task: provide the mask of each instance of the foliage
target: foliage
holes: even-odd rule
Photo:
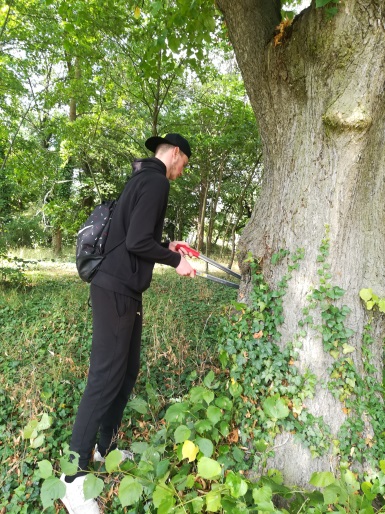
[[[192,388],[188,395],[168,408],[165,415],[165,424],[146,442],[136,442],[131,445],[136,461],[122,462],[121,452],[113,450],[106,458],[105,465],[87,476],[84,486],[85,498],[96,498],[103,492],[104,481],[108,484],[112,477],[119,482],[117,494],[121,507],[130,507],[129,513],[150,511],[167,514],[208,512],[239,513],[245,514],[257,511],[280,513],[317,512],[321,513],[335,510],[352,513],[374,512],[372,505],[377,496],[385,494],[385,461],[381,461],[379,474],[361,483],[350,470],[343,470],[338,479],[330,472],[315,472],[309,481],[318,491],[297,491],[283,485],[282,477],[278,470],[271,470],[257,480],[251,481],[231,469],[236,461],[241,458],[236,446],[226,443],[233,405],[230,395],[219,394],[215,374],[211,371],[205,378],[202,385]],[[43,480],[41,491],[42,504],[45,509],[53,505],[55,500],[64,495],[64,486],[55,475],[52,465],[48,460],[41,460],[38,474]],[[66,451],[60,461],[60,471],[70,475],[76,471],[77,455]],[[43,439],[45,430],[49,428],[48,417],[43,415],[42,421],[34,423],[34,431]],[[272,502],[278,498],[287,502],[287,508],[280,510]],[[140,404],[139,412],[144,413],[147,407],[145,402]],[[28,431],[25,437],[31,435],[31,427]]]
[[[0,434],[1,438],[0,509],[6,512],[41,512],[38,460],[49,460],[54,466],[62,457],[61,453],[69,439],[76,409],[85,386],[91,337],[91,316],[87,301],[89,290],[78,278],[73,267],[65,263],[44,261],[24,271],[28,284],[25,288],[0,287],[0,304],[2,353],[0,357]],[[234,290],[201,280],[182,280],[172,271],[163,272],[160,268],[154,276],[152,288],[145,294],[142,367],[137,386],[147,403],[151,403],[151,415],[147,421],[150,425],[163,416],[165,408],[172,398],[180,397],[213,365],[214,329],[222,301],[229,302],[235,295]],[[129,410],[124,421],[125,432],[119,435],[131,440],[146,432],[142,427],[142,418],[133,410]],[[21,439],[22,429],[29,424],[30,433],[23,434],[30,437],[37,428],[37,435],[44,434],[44,439],[33,438],[35,448],[29,448],[29,439]],[[51,426],[41,432],[41,412],[53,419]],[[54,512],[53,507],[46,512]]]
[[[136,461],[121,463],[118,452],[111,452],[104,466],[93,469],[86,481],[86,494],[90,497],[101,496],[110,512],[120,512],[123,506],[130,512],[243,512],[327,512],[331,509],[343,512],[372,512],[385,492],[385,463],[378,458],[373,474],[361,478],[350,469],[351,440],[355,445],[357,454],[382,456],[384,450],[376,440],[360,441],[358,424],[364,411],[374,417],[376,433],[383,431],[382,416],[378,411],[376,396],[382,394],[373,376],[367,384],[358,381],[354,393],[362,396],[359,406],[352,395],[344,400],[352,414],[342,429],[337,449],[341,456],[341,473],[319,472],[309,478],[309,485],[319,489],[313,492],[285,486],[279,471],[266,468],[266,460],[272,453],[275,434],[290,429],[315,455],[325,449],[330,438],[324,423],[308,414],[302,400],[314,393],[315,379],[309,372],[302,376],[295,367],[294,358],[305,326],[312,323],[317,302],[322,302],[323,312],[330,313],[330,304],[342,295],[342,290],[329,284],[329,271],[327,266],[328,242],[326,237],[320,248],[320,284],[309,296],[310,306],[299,326],[298,336],[283,352],[278,346],[283,303],[287,284],[303,257],[302,249],[291,255],[285,250],[278,251],[271,259],[277,264],[288,258],[288,271],[274,292],[264,283],[257,264],[250,258],[255,283],[252,306],[234,303],[235,310],[231,315],[227,312],[218,327],[219,302],[234,297],[234,291],[205,282],[182,280],[167,272],[157,274],[146,300],[144,330],[144,357],[137,389],[140,393],[130,401],[120,438],[131,440]],[[91,332],[87,299],[87,287],[76,278],[48,280],[35,272],[29,277],[36,285],[23,297],[14,290],[1,305],[2,319],[1,335],[6,344],[1,362],[3,398],[2,407],[3,475],[2,495],[9,512],[34,512],[41,500],[47,512],[53,512],[53,502],[64,493],[58,477],[61,471],[72,474],[77,462],[70,462],[67,444],[74,414],[84,388]],[[366,371],[371,378],[370,331],[367,327]],[[345,318],[337,316],[336,321],[341,338],[341,354],[344,349],[346,329],[342,326]],[[23,474],[6,473],[12,462]],[[219,368],[215,357],[220,341],[220,360],[225,369]],[[23,441],[14,437],[22,429]],[[178,281],[178,301],[173,299]],[[23,384],[28,384],[27,395]]]

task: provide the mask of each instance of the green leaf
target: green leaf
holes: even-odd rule
[[[220,408],[226,410],[231,410],[233,405],[232,401],[228,398],[224,396],[223,396],[216,398],[214,403]]]
[[[257,488],[253,489],[253,499],[258,508],[259,511],[270,512],[276,511],[272,501],[272,491],[270,487],[266,486],[262,486],[261,488]]]
[[[290,413],[289,409],[284,400],[280,398],[278,394],[273,396],[266,399],[263,403],[263,409],[265,413],[269,418],[274,419],[283,419],[287,417]]]
[[[368,498],[371,503],[376,497],[377,495],[377,493],[372,493],[372,489],[373,485],[369,482],[365,482],[367,481],[361,483],[361,488],[366,498]]]
[[[316,0],[316,6],[317,8],[326,6],[328,4],[332,2],[334,0]]]
[[[357,480],[355,475],[352,471],[348,470],[346,470],[343,476],[344,480],[348,487],[350,495],[352,493],[356,493],[360,488],[359,482]]]
[[[191,434],[191,430],[185,425],[181,425],[175,430],[174,435],[174,439],[177,444],[182,443],[189,438]]]
[[[213,426],[211,422],[207,419],[206,420],[202,419],[204,420],[199,420],[199,421],[195,423],[195,427],[196,431],[200,434],[211,431],[213,428]]]
[[[35,449],[38,448],[44,444],[45,440],[45,435],[42,433],[41,433],[34,439],[31,438],[31,442],[30,446]]]
[[[51,427],[52,423],[52,419],[47,413],[43,413],[41,420],[39,421],[37,426],[37,430],[45,430]]]
[[[205,457],[211,457],[213,454],[214,450],[214,446],[211,440],[210,440],[206,438],[202,438],[198,437],[195,441],[198,446],[200,451],[202,452]]]
[[[379,311],[383,313],[385,313],[385,299],[380,299],[378,303]]]
[[[23,439],[27,439],[36,438],[38,434],[38,432],[36,429],[38,425],[38,420],[35,419],[30,421],[29,422],[24,429],[22,435],[23,435]]]
[[[333,504],[337,503],[341,493],[341,489],[339,485],[335,482],[327,486],[323,489],[323,495],[325,504],[330,505],[328,504]]]
[[[105,466],[108,473],[110,473],[119,469],[119,466],[122,461],[122,453],[117,449],[109,453],[106,457],[105,462]]]
[[[347,344],[348,343],[344,343],[343,346],[343,354],[346,354],[351,353],[355,351],[355,347],[352,346]]]
[[[141,455],[142,454],[146,451],[149,445],[145,442],[135,442],[131,444],[131,451],[135,454]]]
[[[230,385],[229,386],[229,391],[231,395],[235,398],[239,397],[242,394],[243,390],[242,385],[235,381],[231,381]]]
[[[173,491],[164,484],[158,484],[155,489],[153,495],[153,501],[154,507],[159,508],[159,506],[163,503],[171,503],[171,505],[173,505],[172,501],[174,498]]]
[[[233,498],[238,498],[245,495],[248,489],[247,483],[238,475],[237,475],[231,471],[227,474],[226,479],[226,484],[230,489],[231,496],[235,497]]]
[[[207,410],[207,416],[208,418],[212,423],[214,425],[220,421],[222,417],[222,410],[217,407],[213,406],[209,406]]]
[[[156,475],[159,479],[159,477],[164,477],[164,476],[168,470],[168,469],[170,465],[170,460],[168,459],[166,459],[159,462],[156,467]]]
[[[182,422],[185,418],[187,411],[188,413],[188,408],[189,404],[187,402],[183,402],[181,403],[176,403],[170,406],[167,410],[165,416],[165,420],[170,423],[173,422]]]
[[[215,379],[215,375],[213,371],[211,369],[208,374],[205,377],[203,381],[206,387],[210,388],[214,379]]]
[[[60,458],[60,468],[62,472],[66,475],[73,475],[77,473],[79,460],[79,454],[75,453],[68,454]],[[72,454],[73,457],[72,462],[69,460]]]
[[[360,298],[364,301],[367,302],[372,299],[372,295],[373,293],[372,289],[361,289],[359,293]]]
[[[204,502],[203,498],[199,497],[197,497],[193,499],[190,504],[193,510],[193,514],[197,514],[201,513],[203,508]]]
[[[210,458],[205,457],[201,457],[198,463],[198,473],[202,478],[212,480],[220,476],[222,470],[220,464],[216,461]]]
[[[38,466],[40,471],[40,474],[41,478],[46,479],[52,475],[53,469],[52,464],[47,460],[43,460],[38,462]]]
[[[128,406],[137,412],[141,414],[147,414],[148,412],[148,406],[147,402],[143,399],[139,397],[136,397],[127,403]]]
[[[194,404],[198,403],[202,400],[205,400],[207,404],[209,404],[213,401],[214,397],[214,393],[206,388],[202,386],[198,386],[191,389],[190,394],[191,402]]]
[[[41,499],[44,509],[54,505],[54,501],[64,497],[66,491],[66,487],[64,483],[58,478],[53,476],[49,476],[42,484],[40,494]]]
[[[138,502],[143,492],[143,487],[139,481],[135,478],[131,476],[127,476],[123,478],[120,484],[118,492],[118,497],[123,507],[133,505]]]
[[[314,472],[311,477],[310,482],[310,484],[316,487],[325,487],[335,482],[335,478],[332,472]]]
[[[93,473],[89,473],[85,479],[83,488],[84,494],[86,500],[96,498],[100,495],[103,490],[104,486],[103,480],[97,477]]]
[[[205,498],[206,500],[207,512],[218,512],[221,508],[221,495],[220,491],[213,490],[208,493],[207,494]]]

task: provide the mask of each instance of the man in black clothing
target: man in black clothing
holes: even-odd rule
[[[62,476],[61,480],[66,484],[66,495],[62,500],[70,514],[99,514],[97,500],[84,500],[83,487],[87,467],[94,451],[98,461],[103,461],[106,454],[116,448],[116,441],[124,410],[135,383],[139,371],[142,318],[142,293],[149,287],[155,263],[165,264],[174,267],[178,275],[194,277],[195,272],[183,255],[187,252],[183,249],[176,251],[177,242],[161,243],[162,232],[170,185],[168,181],[178,179],[192,154],[188,141],[179,134],[168,134],[165,138],[151,137],[145,143],[146,147],[155,153],[155,157],[137,160],[133,164],[133,174],[122,193],[115,209],[106,246],[106,256],[91,283],[91,294],[93,318],[93,336],[88,381],[79,407],[72,434],[70,450],[79,453],[79,472],[72,476]],[[129,452],[121,450],[122,460],[130,457]],[[109,248],[119,245],[109,253]],[[99,439],[95,448],[98,431]],[[118,243],[125,240],[125,244]]]

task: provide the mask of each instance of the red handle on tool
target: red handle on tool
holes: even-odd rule
[[[187,252],[191,254],[195,257],[199,258],[200,254],[198,251],[191,248],[186,245],[181,244],[177,244],[176,247],[177,252],[180,248],[184,248]]]

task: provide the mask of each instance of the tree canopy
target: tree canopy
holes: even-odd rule
[[[131,161],[145,153],[143,142],[149,135],[179,130],[192,140],[195,157],[190,170],[190,178],[172,190],[169,226],[185,238],[190,230],[201,233],[198,239],[202,245],[203,239],[222,236],[235,223],[238,231],[248,214],[261,170],[259,162],[253,157],[254,143],[260,141],[237,69],[231,63],[231,51],[223,39],[224,26],[212,2],[147,2],[140,6],[134,2],[20,1],[6,3],[0,11],[0,44],[2,65],[0,69],[0,143],[2,191],[0,201],[0,219],[9,244],[38,244],[50,239],[59,251],[63,240],[71,242],[78,227],[92,206],[102,198],[116,196],[130,174]],[[233,197],[225,199],[231,188],[237,195],[243,182],[230,177],[249,177],[253,159],[250,193],[241,210]],[[187,210],[178,202],[186,202],[186,187],[194,188]],[[223,220],[214,222],[217,209],[226,203],[229,207],[221,212]],[[215,149],[208,144],[211,136],[218,141]],[[246,140],[240,133],[246,130],[249,136]]]

